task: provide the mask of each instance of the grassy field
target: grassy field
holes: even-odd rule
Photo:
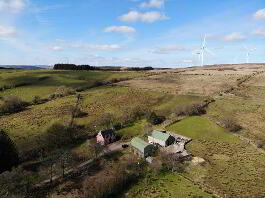
[[[84,132],[89,134],[101,129],[109,127],[105,120],[110,119],[111,125],[127,119],[133,111],[154,111],[158,114],[171,118],[172,114],[180,107],[193,103],[202,101],[207,97],[212,97],[216,100],[207,108],[207,115],[188,117],[165,128],[176,133],[190,137],[194,140],[187,145],[187,149],[195,156],[202,157],[206,161],[203,165],[193,166],[181,175],[168,173],[150,176],[148,182],[136,184],[129,188],[126,197],[212,197],[213,195],[203,191],[200,186],[210,192],[214,192],[222,197],[255,198],[265,197],[265,154],[261,152],[251,145],[241,140],[233,134],[216,124],[221,122],[225,118],[231,116],[244,128],[238,134],[254,141],[265,140],[265,103],[264,96],[265,90],[264,73],[256,73],[264,70],[261,65],[233,65],[231,66],[217,66],[144,72],[101,72],[34,70],[0,70],[0,88],[11,88],[0,91],[0,97],[11,96],[19,96],[24,100],[31,102],[35,95],[46,99],[61,86],[72,88],[88,87],[98,82],[107,82],[116,79],[135,78],[110,85],[91,88],[80,92],[85,97],[80,108],[87,116],[74,119],[76,124],[83,127]],[[53,122],[70,123],[70,110],[77,101],[75,94],[52,100],[42,104],[28,106],[26,110],[13,114],[0,116],[0,127],[6,130],[20,149],[19,144],[46,132],[46,128]],[[127,140],[134,136],[143,135],[150,124],[143,117],[117,132]],[[69,148],[75,153],[85,155],[89,146],[85,143]],[[238,86],[238,82],[247,75],[252,75],[249,79]],[[40,147],[40,141],[30,143],[29,147]],[[225,93],[230,87],[235,87],[232,91]],[[186,179],[182,176],[190,178],[193,182]]]
[[[34,96],[38,96],[42,98],[46,98],[56,91],[59,86],[64,86],[72,88],[88,87],[91,86],[97,82],[106,82],[115,79],[133,78],[136,77],[145,76],[145,73],[127,72],[120,72],[82,71],[62,71],[40,70],[33,70],[28,71],[22,70],[1,70],[0,77],[1,81],[0,83],[0,87],[6,86],[11,87],[17,87],[0,92],[0,96],[17,96],[21,97],[24,101],[32,101]]]
[[[113,123],[119,122],[131,112],[135,109],[150,109],[168,115],[176,108],[186,103],[187,104],[201,100],[204,98],[197,97],[166,95],[159,92],[136,90],[130,88],[105,86],[91,89],[81,93],[83,94],[84,98],[81,110],[87,114],[87,116],[75,119],[76,124],[84,126],[87,133],[93,133],[96,131],[107,127],[102,122],[106,116],[111,116]],[[29,137],[33,137],[45,132],[45,129],[53,122],[58,121],[64,123],[70,121],[70,108],[76,103],[76,96],[69,96],[56,99],[43,104],[30,106],[27,110],[14,114],[1,117],[0,122],[1,128],[6,129],[15,141],[22,142],[27,141]],[[129,136],[141,130],[143,125],[142,123],[137,123],[130,128],[120,132]],[[35,146],[39,146],[37,142]]]
[[[198,197],[209,198],[213,198],[214,196],[208,193],[203,191],[199,186],[184,178],[181,175],[172,173],[174,174],[167,174],[153,175],[149,177],[147,182],[145,182],[138,184],[134,186],[128,191],[125,194],[127,195],[122,197],[135,198],[154,198],[159,197],[168,198],[172,197],[173,198],[189,198],[187,197],[193,198]]]
[[[145,120],[141,120],[137,122],[128,127],[125,128],[118,131],[118,135],[119,134],[124,137],[122,138],[130,139],[136,136],[138,136],[143,135],[143,134],[145,131],[145,127],[146,127],[150,124]]]
[[[187,176],[223,197],[263,197],[265,194],[265,188],[264,190],[265,182],[264,178],[265,170],[265,155],[257,151],[250,145],[241,141],[236,137],[218,126],[214,123],[210,121],[205,117],[191,117],[177,123],[169,127],[168,129],[177,133],[191,137],[194,139],[186,148],[195,156],[203,157],[206,161],[206,164],[199,166],[193,168],[185,174]]]
[[[240,134],[255,141],[265,141],[265,126],[264,122],[265,114],[265,103],[263,91],[265,90],[265,86],[264,82],[265,74],[261,73],[250,78],[249,80],[242,84],[240,88],[233,91],[231,95],[223,97],[217,99],[215,103],[211,104],[209,109],[208,114],[210,118],[218,121],[222,121],[226,117],[233,116],[234,118],[243,128],[242,132]]]
[[[194,117],[190,117],[186,118],[179,122],[168,127],[167,129],[191,138],[197,140],[216,141],[225,142],[229,142],[234,143],[239,142],[238,138],[232,135],[224,129],[212,122],[203,117],[196,116]]]

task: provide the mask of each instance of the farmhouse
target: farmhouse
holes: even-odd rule
[[[170,146],[168,145],[174,144],[175,140],[175,138],[171,135],[165,132],[158,131],[154,130],[151,134],[151,135],[148,136],[148,140],[150,144],[161,145],[159,146],[165,147]]]
[[[152,155],[153,149],[153,145],[150,144],[137,137],[136,137],[131,140],[131,146],[134,152],[135,153],[141,156],[142,157],[147,157]]]
[[[112,143],[116,141],[117,137],[117,136],[114,130],[112,129],[109,129],[100,131],[99,132],[97,135],[96,140],[97,138],[97,143],[104,145]]]

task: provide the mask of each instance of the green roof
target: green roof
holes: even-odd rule
[[[151,138],[152,137],[156,139],[158,139],[162,141],[167,141],[170,136],[169,134],[154,130],[151,134]]]
[[[132,139],[131,142],[131,146],[132,146],[141,152],[144,153],[144,149],[148,146],[151,145],[138,137],[136,137]]]

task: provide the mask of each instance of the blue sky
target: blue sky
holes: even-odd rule
[[[205,64],[238,63],[246,63],[246,50],[243,46],[253,50],[250,55],[250,62],[265,62],[265,0],[253,0],[249,1],[241,0],[131,0],[8,0],[0,0],[0,64],[52,64],[60,62],[67,62],[79,64],[143,66],[172,67],[199,65],[198,50],[201,46],[202,36],[206,34],[207,47],[213,54],[205,53]]]

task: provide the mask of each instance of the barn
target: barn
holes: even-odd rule
[[[117,136],[114,130],[112,129],[106,129],[108,130],[103,130],[98,132],[96,139],[97,139],[97,143],[102,144],[100,145],[105,145],[115,142],[117,138]]]
[[[175,140],[175,138],[171,135],[165,132],[161,132],[161,131],[154,130],[148,137],[148,140],[150,144],[161,145],[159,146],[165,147],[170,146],[168,145],[174,144]]]
[[[132,139],[130,145],[131,143],[131,146],[134,152],[135,153],[141,156],[141,157],[145,157],[152,156],[153,149],[153,145],[150,144],[146,142],[138,137],[136,137]]]

